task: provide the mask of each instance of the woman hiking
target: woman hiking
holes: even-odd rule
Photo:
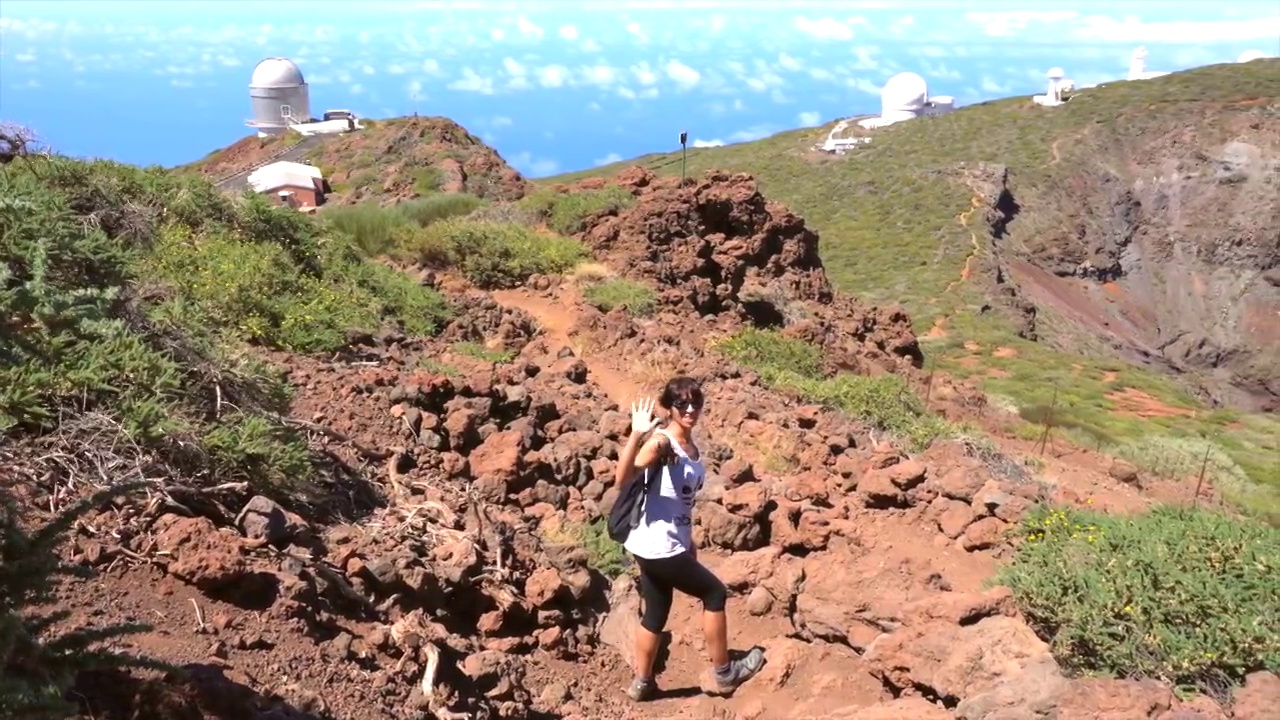
[[[626,693],[636,702],[650,699],[657,690],[653,670],[661,635],[669,616],[675,590],[700,599],[703,605],[703,628],[713,670],[712,688],[703,688],[713,695],[729,695],[763,666],[763,653],[756,648],[741,659],[730,661],[727,644],[726,586],[698,560],[692,537],[692,513],[696,495],[702,487],[705,475],[704,460],[690,433],[700,418],[704,402],[702,390],[696,380],[684,376],[671,379],[665,386],[657,402],[668,414],[667,424],[645,440],[661,421],[654,414],[654,402],[647,398],[632,404],[631,433],[618,461],[615,479],[619,487],[638,472],[648,472],[642,516],[638,525],[630,530],[623,547],[633,556],[640,570],[639,589],[643,604],[643,617],[637,630],[633,680]]]

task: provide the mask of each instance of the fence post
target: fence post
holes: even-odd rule
[[[1047,412],[1044,422],[1044,428],[1039,443],[1039,448],[1038,452],[1039,456],[1043,457],[1049,437],[1054,417],[1054,413],[1056,408],[1056,402],[1058,391],[1058,387],[1055,383],[1050,405]]]
[[[1204,437],[1206,444],[1198,479],[1193,500],[1193,508],[1198,508],[1199,499],[1207,469],[1207,464],[1212,445],[1208,439]]]

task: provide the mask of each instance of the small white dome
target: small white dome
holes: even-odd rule
[[[1060,67],[1053,67],[1048,71],[1047,75],[1048,79],[1059,80],[1065,77],[1065,71]]]
[[[303,74],[296,64],[287,58],[273,57],[262,60],[255,68],[252,75],[250,86],[262,88],[300,86],[305,84]]]
[[[1247,50],[1240,55],[1237,60],[1238,63],[1243,63],[1250,62],[1254,60],[1266,58],[1268,56],[1263,51],[1257,50]]]
[[[883,88],[881,93],[883,110],[886,114],[895,111],[918,111],[924,107],[928,99],[927,83],[920,75],[910,72],[902,72],[890,78]]]

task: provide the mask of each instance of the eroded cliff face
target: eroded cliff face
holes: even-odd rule
[[[1042,178],[1027,181],[1001,168],[986,167],[978,178],[987,201],[996,279],[1033,319],[1040,340],[1074,347],[1106,345],[1115,354],[1185,375],[1213,401],[1252,410],[1280,408],[1280,105],[1247,105],[1161,135],[1125,136],[1121,130],[1100,130]],[[1002,198],[1012,196],[1021,212],[1014,217],[1000,209]]]

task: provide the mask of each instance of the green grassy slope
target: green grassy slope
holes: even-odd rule
[[[841,158],[811,152],[831,126],[785,132],[756,142],[688,150],[688,172],[693,177],[711,168],[752,173],[767,196],[782,201],[821,233],[823,261],[836,288],[873,303],[901,303],[913,314],[919,334],[925,335],[937,316],[948,316],[946,337],[926,340],[930,355],[940,368],[973,379],[999,401],[1017,407],[1026,420],[1043,419],[1056,392],[1055,423],[1081,443],[1114,450],[1161,474],[1197,473],[1209,446],[1210,474],[1268,513],[1280,509],[1274,493],[1263,497],[1244,489],[1243,476],[1280,489],[1280,421],[1226,411],[1208,412],[1172,378],[1081,352],[1065,352],[1017,338],[1003,320],[979,314],[981,291],[968,282],[948,291],[973,247],[968,229],[957,218],[970,207],[972,192],[954,179],[957,165],[987,162],[1009,166],[1023,210],[1019,223],[1053,223],[1055,209],[1040,200],[1050,194],[1072,159],[1133,147],[1143,138],[1194,124],[1209,143],[1215,140],[1213,114],[1233,106],[1252,106],[1280,96],[1280,60],[1210,66],[1142,82],[1117,82],[1079,92],[1066,106],[1050,109],[1034,106],[1026,96],[971,106],[944,117],[899,124],[876,131],[874,142]],[[1174,407],[1196,409],[1197,416],[1143,419],[1119,413],[1107,394],[1126,388],[1141,390]],[[542,186],[595,176],[608,176],[636,164],[666,175],[680,174],[681,154],[651,154],[629,161],[540,180]],[[994,356],[997,346],[1012,349]]]

